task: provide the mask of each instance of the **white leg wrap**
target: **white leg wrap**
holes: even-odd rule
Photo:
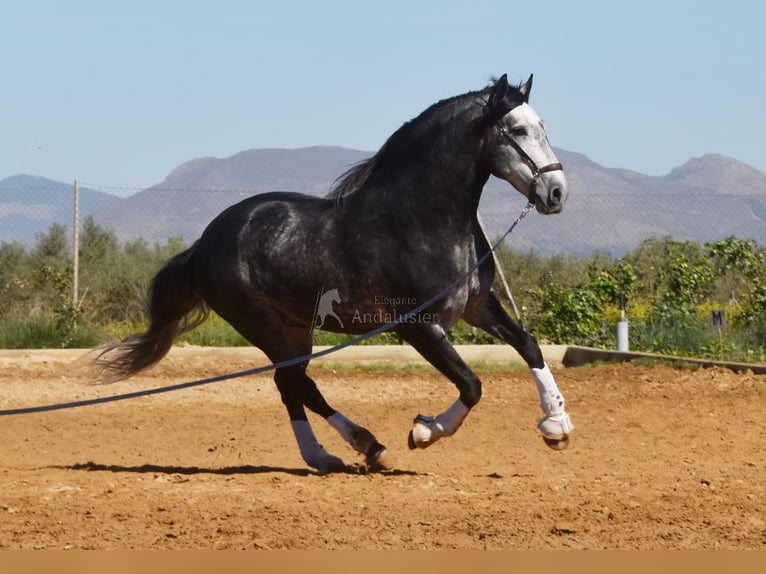
[[[384,446],[380,444],[368,430],[358,425],[344,416],[341,412],[335,411],[331,416],[327,417],[327,421],[353,449],[365,456],[368,466],[379,469],[393,468],[394,462],[392,458],[388,455]]]
[[[553,415],[565,412],[565,403],[564,398],[558,388],[552,373],[546,364],[542,369],[535,368],[531,369],[532,375],[535,381],[539,395],[541,408],[546,415]]]
[[[435,417],[436,427],[444,434],[441,436],[449,436],[455,433],[462,424],[468,414],[469,410],[459,399],[445,411],[445,412]]]
[[[470,409],[463,404],[459,399],[444,412],[434,417],[427,417],[419,414],[416,419],[412,431],[412,437],[415,444],[420,447],[428,446],[440,438],[454,434],[458,429],[466,417]]]
[[[338,411],[335,412],[335,413],[326,419],[330,425],[335,429],[346,442],[351,443],[353,429],[357,426],[351,421]]]
[[[338,458],[328,453],[321,444],[319,444],[313,431],[308,421],[303,421],[299,420],[290,422],[297,441],[301,455],[305,462],[310,466],[321,471],[325,471],[336,470],[343,467],[343,462]]]
[[[541,369],[536,368],[530,369],[540,397],[540,405],[545,417],[538,423],[538,428],[542,434],[548,438],[561,439],[565,437],[575,428],[565,410],[565,401],[548,366],[544,365]]]

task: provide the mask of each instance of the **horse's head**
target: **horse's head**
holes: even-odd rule
[[[507,181],[534,204],[538,212],[548,214],[561,212],[568,196],[568,184],[561,165],[558,161],[548,141],[543,121],[528,104],[532,83],[532,74],[524,85],[517,88],[508,84],[505,74],[490,89],[486,111],[490,136],[487,151],[491,174]]]
[[[335,288],[336,289],[331,289],[326,291],[322,296],[322,301],[329,301],[332,303],[336,303],[341,302],[341,298],[339,294],[339,290]]]

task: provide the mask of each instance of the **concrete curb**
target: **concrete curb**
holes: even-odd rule
[[[331,354],[314,359],[315,362],[325,364],[358,364],[363,365],[392,363],[422,365],[429,364],[409,345],[363,345],[343,348]],[[524,362],[515,350],[507,345],[456,345],[456,349],[466,362],[471,363],[525,366]],[[174,346],[169,353],[169,357],[181,358],[188,356],[219,358],[232,358],[242,360],[252,360],[254,364],[267,363],[267,358],[259,349],[252,347],[214,347]],[[54,360],[61,361],[72,361],[83,357],[91,349],[22,349],[20,350],[0,350],[0,359],[12,359],[25,358],[36,361]],[[551,365],[561,365],[567,348],[567,345],[544,345],[542,349],[545,360]],[[328,349],[328,347],[314,347],[314,352]]]
[[[574,346],[568,346],[563,356],[562,363],[565,367],[575,367],[598,362],[625,362],[635,360],[651,360],[660,362],[699,366],[704,368],[715,367],[727,368],[735,372],[751,371],[755,374],[766,374],[766,365],[757,363],[742,363],[691,358],[636,352],[625,352],[605,350]]]
[[[576,367],[598,362],[623,362],[635,360],[649,360],[706,367],[723,367],[738,372],[750,371],[756,374],[766,374],[766,365],[755,363],[742,363],[718,361],[633,352],[624,352],[563,345],[541,345],[545,361],[552,367]],[[325,365],[369,365],[393,363],[404,365],[429,365],[412,347],[405,345],[364,345],[344,348],[334,353],[315,359],[317,363]],[[456,350],[467,363],[477,365],[506,365],[510,367],[524,367],[525,363],[514,349],[507,345],[456,345]],[[267,359],[261,351],[253,347],[209,347],[179,346],[172,348],[168,356],[181,359],[192,356],[206,358],[228,358],[252,361],[254,365],[268,363]],[[90,349],[24,349],[20,350],[0,350],[0,359],[25,359],[36,362],[55,361],[69,362],[83,357]],[[315,347],[314,351],[324,350],[329,347]]]
[[[348,347],[330,355],[314,360],[329,364],[336,363],[348,363],[371,364],[392,362],[408,364],[428,364],[415,349],[407,345],[378,345],[368,346]],[[524,362],[519,355],[512,347],[505,345],[456,345],[455,349],[466,362],[471,364],[512,365],[525,366]],[[561,365],[567,348],[565,345],[550,345],[542,347],[545,360],[552,365]]]

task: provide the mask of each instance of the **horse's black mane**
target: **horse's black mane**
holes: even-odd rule
[[[381,163],[383,158],[390,155],[399,155],[406,146],[416,139],[418,135],[425,132],[435,125],[439,125],[458,114],[468,105],[475,103],[477,99],[488,93],[497,82],[494,78],[489,86],[482,90],[467,93],[442,100],[432,105],[418,116],[402,125],[397,131],[392,134],[376,154],[371,157],[356,164],[336,179],[326,197],[330,199],[339,200],[352,194],[362,188]],[[519,86],[512,86],[511,89],[518,91]],[[484,97],[482,103],[487,103]]]

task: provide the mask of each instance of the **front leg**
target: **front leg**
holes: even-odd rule
[[[481,381],[462,359],[447,339],[442,327],[435,324],[402,324],[396,331],[428,361],[455,384],[459,391],[459,397],[446,411],[435,416],[418,415],[415,419],[408,441],[409,449],[426,448],[441,438],[453,435],[462,424],[469,412],[481,399]]]
[[[574,428],[570,418],[565,409],[565,401],[548,366],[545,362],[540,347],[535,338],[512,320],[492,292],[486,292],[471,301],[463,318],[470,324],[480,328],[509,344],[520,354],[529,367],[540,397],[540,405],[544,415],[537,425],[546,445],[559,451],[569,445],[569,435]]]

